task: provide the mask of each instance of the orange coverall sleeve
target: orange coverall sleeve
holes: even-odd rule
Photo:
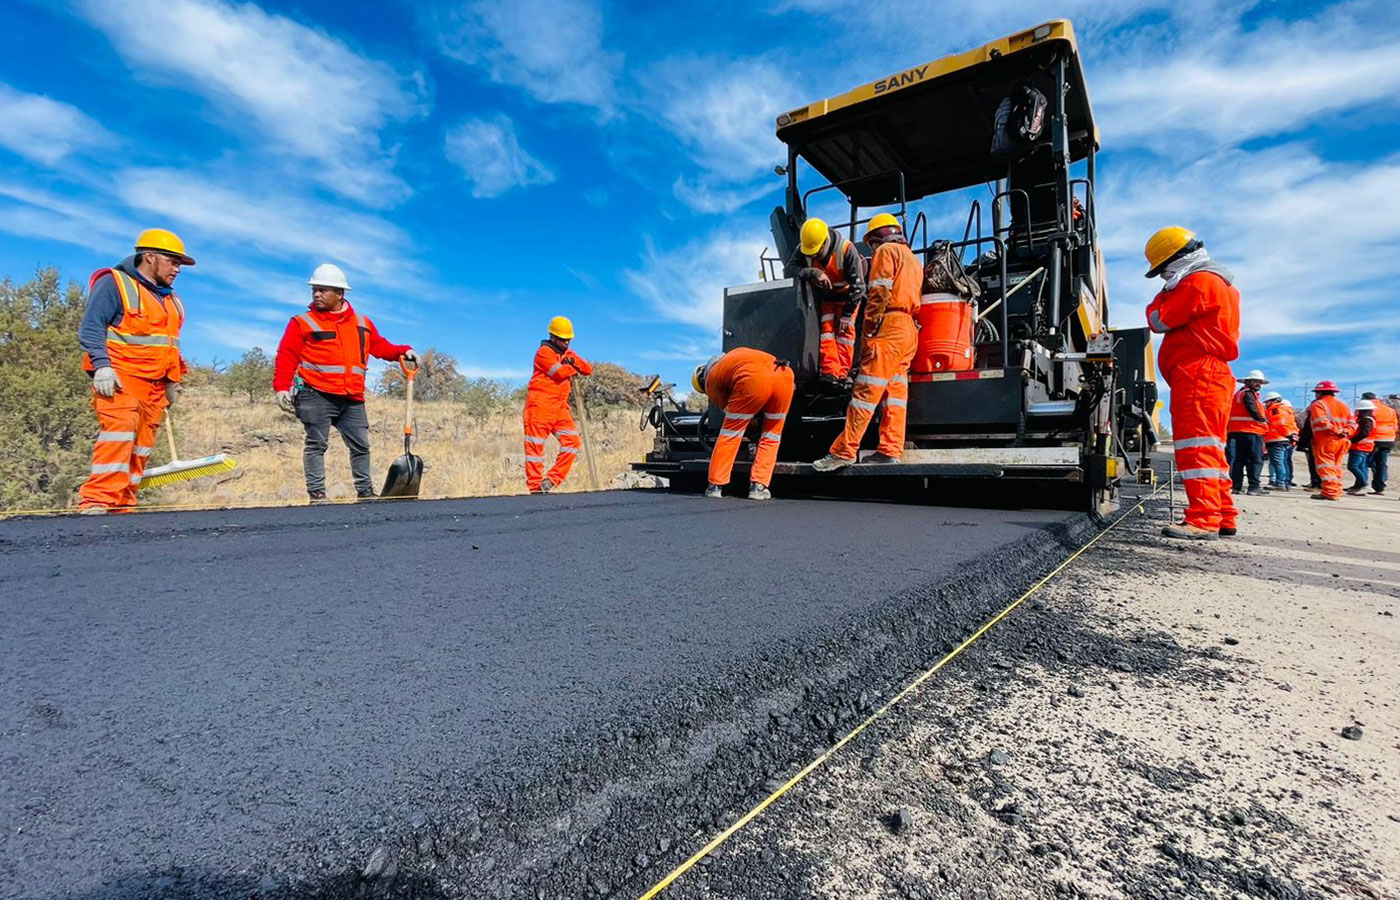
[[[534,374],[547,377],[557,383],[565,382],[574,375],[578,374],[578,370],[562,361],[562,355],[552,347],[547,345],[542,345],[537,351],[534,360]]]
[[[866,309],[867,319],[877,318],[882,314],[892,298],[896,271],[897,254],[885,243],[875,249],[870,268]]]
[[[1219,308],[1219,294],[1214,292],[1203,292],[1192,281],[1184,281],[1173,290],[1160,292],[1147,308],[1146,313],[1150,330],[1160,334],[1182,327],[1198,317],[1213,312]]]

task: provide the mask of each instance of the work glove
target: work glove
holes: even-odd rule
[[[811,282],[820,288],[827,290],[831,289],[832,285],[831,280],[825,272],[817,270],[811,279]]]
[[[419,363],[419,358],[415,351],[411,348],[403,353],[401,357],[402,361],[409,365],[410,368],[416,368]]]
[[[283,390],[276,392],[275,398],[278,406],[285,412],[291,414],[295,412],[295,407],[292,392]]]
[[[93,390],[98,394],[107,398],[113,397],[116,392],[122,389],[122,385],[114,369],[110,366],[103,366],[96,369],[93,376],[92,383]]]
[[[174,405],[180,393],[180,385],[175,382],[168,382],[165,388],[165,392],[168,405]]]

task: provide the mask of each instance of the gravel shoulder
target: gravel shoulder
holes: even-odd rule
[[[1341,504],[1316,503],[1297,490],[1260,498],[1244,497],[1240,537],[1206,545],[1167,542],[1155,533],[1168,516],[1163,502],[1122,523],[1055,581],[678,882],[669,897],[970,898],[1213,898],[1400,897],[1400,626],[1400,504],[1393,498],[1349,498]]]

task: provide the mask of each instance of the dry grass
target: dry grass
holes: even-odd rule
[[[301,462],[303,431],[300,423],[267,400],[250,404],[245,397],[230,397],[213,390],[187,391],[173,412],[180,453],[186,459],[222,451],[233,456],[239,467],[224,475],[197,479],[142,493],[143,504],[204,504],[253,505],[304,502],[306,497]],[[421,491],[422,498],[500,495],[525,493],[521,410],[507,409],[480,423],[466,415],[458,403],[415,403],[416,439],[413,452],[426,462]],[[652,445],[652,429],[638,430],[639,412],[616,410],[603,415],[594,412],[589,427],[601,489],[615,486]],[[379,491],[390,463],[402,453],[403,401],[371,396],[368,401],[375,487]],[[326,458],[328,498],[341,499],[354,496],[346,450],[333,430]],[[580,457],[562,491],[589,490],[588,463]],[[546,455],[552,459],[557,447],[552,438]],[[164,460],[160,450],[153,465]],[[167,446],[162,434],[158,446]]]

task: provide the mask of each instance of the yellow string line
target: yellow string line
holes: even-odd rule
[[[266,501],[248,501],[235,503],[200,502],[194,501],[182,503],[140,505],[124,509],[120,514],[166,511],[230,510],[272,508],[300,508],[312,504],[297,504],[270,500]],[[392,503],[407,500],[445,500],[476,499],[488,496],[524,496],[524,492],[510,495],[470,495],[410,498],[406,497],[342,498],[323,501],[323,505],[337,505],[375,503]],[[76,515],[80,511],[77,506],[64,507],[0,510],[0,519],[22,516],[45,516],[69,514]]]
[[[1145,502],[1163,489],[1158,487],[1090,540],[940,660],[934,666],[923,673],[831,747],[809,763],[790,779],[667,875],[638,899],[652,900],[676,880],[823,764],[838,751],[917,689],[926,681],[1082,555],[1086,551],[1130,516],[1144,509]]]

